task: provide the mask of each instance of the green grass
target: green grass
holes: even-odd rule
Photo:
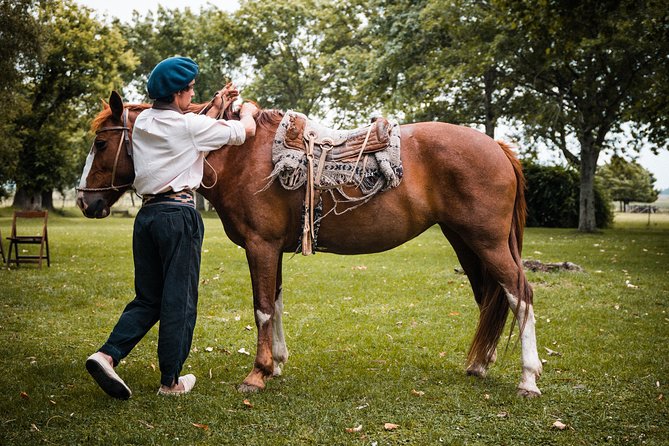
[[[252,302],[249,276],[243,251],[229,242],[216,218],[207,214],[198,323],[186,371],[199,377],[194,392],[178,399],[156,396],[159,379],[156,352],[157,329],[152,330],[118,369],[135,394],[129,401],[116,401],[103,394],[84,370],[84,359],[102,344],[134,290],[130,250],[132,219],[115,217],[100,221],[85,220],[69,209],[64,216],[51,215],[49,226],[53,262],[51,268],[0,269],[0,444],[144,444],[317,445],[349,444],[562,445],[629,444],[669,444],[669,220],[654,216],[646,227],[647,216],[618,216],[615,228],[588,236],[571,230],[529,228],[526,232],[525,257],[550,262],[571,261],[582,266],[586,272],[528,273],[535,290],[539,353],[546,362],[540,385],[543,397],[523,401],[514,392],[520,376],[519,349],[516,335],[483,381],[464,374],[464,362],[478,312],[465,277],[453,271],[458,265],[455,255],[436,227],[390,253],[349,257],[320,254],[308,258],[288,255],[284,260],[285,326],[290,357],[283,376],[269,382],[265,392],[250,395],[237,393],[236,387],[250,370],[253,357],[238,353],[239,348],[255,353]],[[8,235],[10,211],[0,208],[0,231]],[[569,427],[561,431],[551,427],[559,419]],[[384,431],[385,422],[399,424],[398,430]],[[350,434],[346,429],[361,425],[362,431]],[[549,357],[546,347],[562,355]]]

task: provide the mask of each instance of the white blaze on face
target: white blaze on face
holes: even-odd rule
[[[92,150],[91,150],[88,155],[86,159],[86,161],[82,175],[80,179],[79,186],[79,188],[85,188],[87,187],[86,183],[86,179],[88,176],[90,172],[94,158],[94,154]]]

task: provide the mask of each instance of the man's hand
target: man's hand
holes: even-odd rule
[[[259,112],[258,107],[254,104],[250,102],[244,102],[239,111],[240,121],[245,128],[246,138],[251,137],[255,135],[256,129],[256,124],[254,116]]]
[[[239,111],[240,118],[244,117],[245,116],[249,116],[253,117],[258,111],[258,108],[254,103],[250,102],[247,102],[243,103]]]
[[[219,90],[216,94],[214,100],[212,104],[220,110],[226,110],[239,96],[239,92],[236,86],[232,82],[228,82],[223,89]]]

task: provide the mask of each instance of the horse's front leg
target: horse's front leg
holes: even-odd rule
[[[253,292],[254,316],[257,329],[257,349],[253,369],[240,385],[239,390],[245,392],[261,390],[265,388],[265,381],[273,375],[274,371],[273,347],[272,343],[273,335],[273,320],[275,313],[275,298],[277,287],[277,275],[280,262],[281,251],[265,243],[254,244],[250,242],[245,249],[251,277]]]

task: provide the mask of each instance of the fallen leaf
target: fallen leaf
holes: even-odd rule
[[[245,347],[244,349],[243,347],[238,350],[238,353],[247,355],[251,355],[250,354],[249,352],[245,350]]]
[[[351,269],[362,270],[367,270],[367,267],[363,265],[361,265],[359,266],[354,267]]]
[[[553,350],[546,347],[544,347],[547,352],[549,356],[562,356],[562,354],[558,352]]]
[[[33,423],[31,423],[30,429],[32,430],[30,431],[37,432],[41,432],[39,428]]]
[[[391,423],[385,423],[384,425],[384,429],[388,431],[395,430],[399,427],[399,425]]]
[[[253,328],[249,325],[248,325],[244,328],[248,331],[251,331],[252,329]]]
[[[439,355],[439,357],[443,357],[442,358],[446,356],[446,352],[440,352]]]
[[[508,412],[501,412],[497,414],[497,417],[502,418],[507,418],[508,416]]]
[[[246,407],[252,408],[254,407],[252,403],[247,399],[245,399],[244,398],[243,403]]]
[[[456,311],[452,311],[454,312],[450,312],[449,315],[450,316],[456,316],[460,315],[460,313]]]
[[[346,432],[350,433],[361,432],[363,428],[362,424],[357,426],[352,428],[346,428]]]
[[[415,395],[420,397],[424,395],[426,393],[423,391],[418,391],[414,389],[413,388],[411,392],[414,396]]]
[[[364,404],[356,407],[357,410],[361,410],[366,408],[369,407],[369,404]]]
[[[625,281],[627,287],[630,288],[638,288],[638,286],[633,284],[628,280]]]
[[[192,424],[193,426],[204,430],[206,431],[209,430],[209,426],[205,424],[193,423]]]
[[[213,347],[207,347],[206,346],[205,351],[209,352],[213,352]]]
[[[150,366],[154,372],[156,369],[156,365],[152,363],[151,362]]]
[[[558,420],[554,422],[552,426],[553,427],[559,430],[565,430],[567,427],[567,425]]]
[[[23,391],[21,392],[20,393],[20,397],[23,399],[30,400],[30,396],[25,392]]]
[[[658,401],[662,401],[664,399],[664,395],[663,394],[659,394],[657,398]]]
[[[138,420],[140,424],[141,424],[148,429],[153,429],[154,427],[154,426],[143,420]]]
[[[486,394],[488,393],[484,394],[484,399],[486,400],[490,400],[491,397],[490,394]]]

